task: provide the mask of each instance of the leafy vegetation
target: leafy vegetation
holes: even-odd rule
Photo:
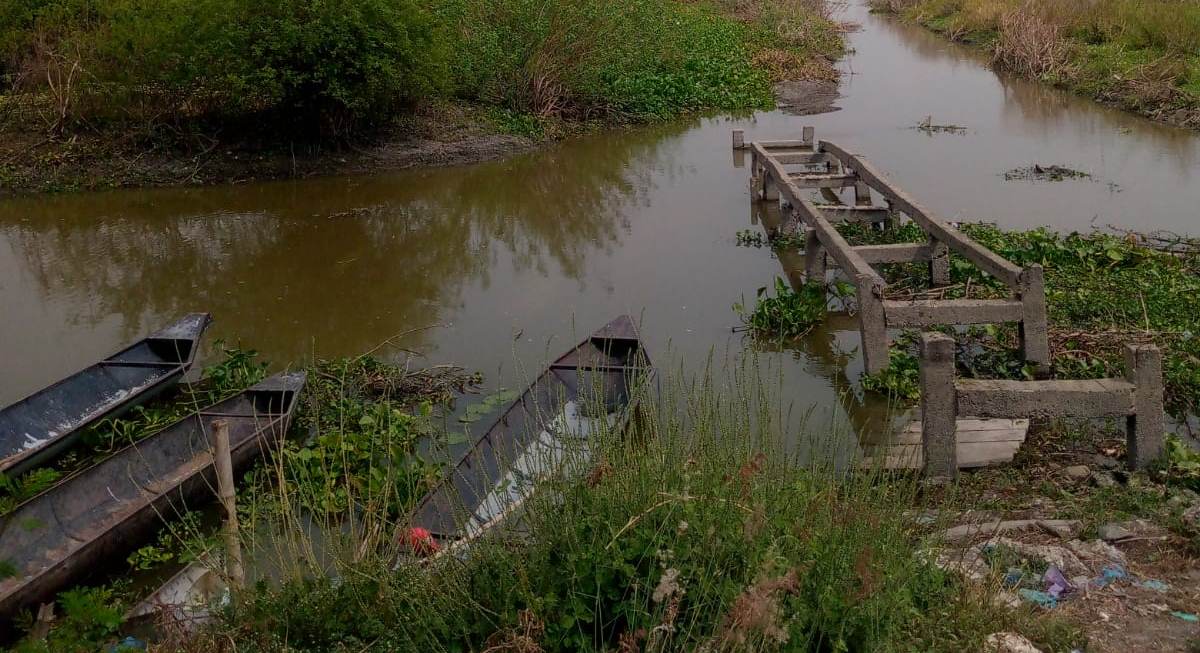
[[[861,379],[862,390],[886,395],[903,403],[915,403],[920,397],[919,358],[903,348],[892,348],[889,352],[889,363],[885,368],[876,374],[864,375]]]
[[[195,0],[15,0],[0,10],[0,70],[14,94],[33,100],[29,104],[54,131],[111,121],[178,125],[201,120],[227,126],[268,124],[285,135],[344,138],[357,131],[392,123],[396,115],[417,103],[460,97],[498,108],[504,126],[535,134],[543,117],[616,120],[665,118],[692,111],[750,109],[772,105],[771,78],[780,74],[810,75],[814,62],[840,51],[841,37],[819,2],[780,1],[730,5],[659,0]],[[764,51],[787,54],[763,58]]]
[[[347,547],[335,580],[324,573],[298,573],[276,586],[258,585],[223,611],[221,622],[191,636],[180,648],[269,651],[387,650],[599,651],[604,650],[978,650],[987,634],[1002,628],[1021,630],[1039,642],[1063,651],[1079,641],[1055,622],[998,606],[982,591],[961,584],[912,552],[923,545],[925,531],[904,518],[904,511],[920,501],[915,480],[883,483],[872,474],[846,476],[821,462],[799,466],[790,453],[796,437],[779,433],[769,395],[750,382],[719,388],[701,382],[692,396],[675,389],[636,423],[627,438],[614,433],[596,433],[588,453],[570,449],[587,474],[550,476],[527,504],[520,547],[498,537],[473,542],[469,557],[446,556],[391,565],[401,545],[383,542]],[[800,437],[822,451],[832,447],[827,435]],[[313,561],[316,569],[328,569],[328,563]]]
[[[811,331],[825,316],[827,307],[826,288],[825,284],[809,283],[794,291],[782,278],[776,278],[772,297],[766,287],[759,288],[756,294],[756,302],[753,309],[748,309],[740,302],[734,305],[734,310],[741,318],[743,322],[756,336],[771,337],[789,340],[801,337]]]
[[[991,51],[995,64],[1022,74],[1071,89],[1155,117],[1194,126],[1200,122],[1200,5],[1172,0],[1099,0],[1095,2],[1000,0],[872,0],[873,8],[895,12],[956,40],[974,43]]]

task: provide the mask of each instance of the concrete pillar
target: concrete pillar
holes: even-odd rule
[[[854,189],[855,205],[860,207],[873,205],[869,186],[864,182],[855,182]]]
[[[812,126],[804,126],[802,129],[802,140],[807,146],[812,147],[815,143],[815,128]]]
[[[855,280],[859,319],[865,370],[867,374],[874,374],[883,370],[889,363],[888,349],[889,345],[884,310],[882,302],[883,290],[876,279],[867,275],[860,275]]]
[[[1046,306],[1043,268],[1038,263],[1025,267],[1021,274],[1018,293],[1023,306],[1022,319],[1019,329],[1021,352],[1024,360],[1034,365],[1036,378],[1047,378],[1050,373],[1050,356],[1048,340]]]
[[[805,250],[805,273],[807,280],[811,282],[824,283],[826,278],[827,262],[827,253],[820,241],[814,229],[806,229]]]
[[[733,149],[738,150],[745,147],[744,134],[744,130],[732,130],[732,145]]]
[[[762,195],[762,199],[768,201],[778,201],[780,196],[780,192],[776,181],[772,175],[764,171],[763,178]]]
[[[1143,469],[1163,454],[1165,423],[1161,352],[1155,345],[1125,345],[1126,376],[1128,381],[1135,385],[1134,398],[1134,414],[1127,418],[1127,463],[1130,469]]]
[[[946,244],[931,237],[929,243],[932,250],[932,256],[929,263],[929,272],[932,286],[936,287],[950,285],[949,249]]]
[[[922,334],[920,345],[920,368],[922,427],[922,448],[925,476],[932,478],[956,478],[958,474],[956,431],[957,421],[957,401],[954,383],[955,377],[955,340],[943,333],[927,332]]]

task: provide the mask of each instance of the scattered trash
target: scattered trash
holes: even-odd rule
[[[1045,592],[1023,588],[1018,590],[1018,595],[1023,599],[1029,602],[1034,603],[1043,608],[1048,609],[1052,609],[1056,607],[1058,602],[1057,598]]]
[[[1046,586],[1046,593],[1056,599],[1061,598],[1065,595],[1075,591],[1074,585],[1066,579],[1061,570],[1052,565],[1048,567],[1042,579]]]
[[[1004,587],[1016,587],[1020,585],[1025,573],[1022,569],[1014,567],[1010,567],[1007,572],[1003,581]]]
[[[1097,587],[1104,587],[1118,580],[1126,579],[1128,575],[1124,568],[1120,565],[1110,565],[1103,568],[1100,576],[1092,580],[1092,584]]]
[[[1152,579],[1148,579],[1139,583],[1142,587],[1156,591],[1163,592],[1169,591],[1169,585],[1163,581]]]
[[[147,644],[144,642],[132,636],[127,636],[122,640],[114,644],[107,649],[107,653],[133,653],[141,651],[147,651]]]
[[[1170,614],[1180,619],[1191,623],[1195,623],[1200,622],[1200,618],[1196,614],[1183,612],[1179,611],[1174,611]]]

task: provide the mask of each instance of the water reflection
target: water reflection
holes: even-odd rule
[[[224,332],[263,348],[277,360],[292,361],[319,341],[325,354],[361,352],[402,329],[443,321],[446,311],[462,304],[462,287],[476,283],[486,291],[515,273],[571,280],[584,293],[590,281],[583,273],[588,256],[618,249],[630,228],[628,212],[654,190],[654,170],[679,170],[661,144],[686,124],[611,139],[594,139],[584,155],[561,156],[555,151],[480,166],[366,178],[337,178],[225,188],[138,191],[39,198],[10,203],[0,213],[0,249],[17,269],[2,289],[7,304],[55,305],[63,309],[53,316],[82,331],[117,316],[116,337],[129,341],[171,315],[199,309],[214,312]],[[423,333],[413,333],[405,345],[423,347]],[[53,332],[59,324],[31,325]],[[112,340],[114,332],[101,330],[100,339]]]

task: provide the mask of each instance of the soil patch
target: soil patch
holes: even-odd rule
[[[265,145],[245,139],[198,138],[188,142],[154,135],[88,131],[53,137],[15,124],[0,132],[0,198],[34,193],[92,190],[112,188],[202,185],[346,174],[376,173],[418,166],[451,166],[492,160],[537,147],[542,140],[503,133],[485,116],[483,109],[467,106],[444,106],[424,110],[405,118],[370,142],[334,148],[299,144]]]
[[[815,79],[817,80],[791,80],[778,82],[774,88],[778,108],[786,114],[800,116],[827,113],[840,110],[834,103],[841,97],[837,80]]]

